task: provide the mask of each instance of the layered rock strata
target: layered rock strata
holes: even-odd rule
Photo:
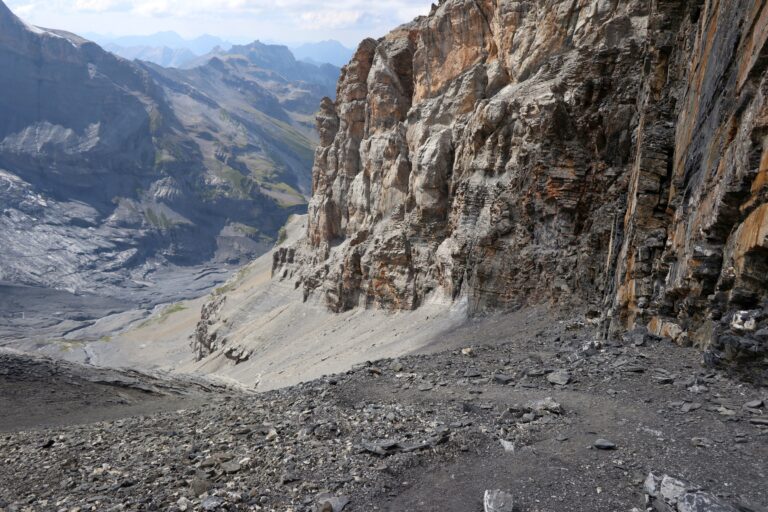
[[[765,328],[768,293],[768,166],[766,83],[768,8],[762,1],[560,1],[448,0],[378,41],[364,40],[340,78],[336,101],[325,100],[317,119],[321,142],[315,156],[313,193],[306,239],[275,254],[274,275],[294,281],[306,294],[321,294],[333,312],[362,306],[410,310],[426,302],[466,300],[473,312],[544,302],[580,305],[608,331],[647,325],[654,333],[697,343],[718,358],[760,357],[768,345]]]

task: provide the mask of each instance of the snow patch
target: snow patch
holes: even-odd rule
[[[25,29],[37,35],[63,39],[70,43],[73,47],[77,48],[78,46],[77,42],[60,34],[54,32],[37,26],[32,25],[26,22],[20,18],[17,18],[21,23]]]

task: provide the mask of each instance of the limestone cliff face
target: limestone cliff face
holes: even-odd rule
[[[340,78],[336,102],[324,101],[318,119],[321,144],[316,153],[306,239],[275,254],[275,276],[295,281],[306,294],[322,294],[333,311],[367,307],[411,309],[429,301],[467,300],[472,311],[517,307],[531,303],[577,304],[616,329],[642,325],[681,341],[694,339],[717,355],[757,355],[766,350],[765,306],[768,295],[768,110],[765,102],[768,55],[768,7],[762,1],[448,0],[433,8],[431,14],[401,27],[379,41],[364,40]]]

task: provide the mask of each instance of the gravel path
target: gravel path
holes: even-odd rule
[[[578,335],[567,335],[558,340],[541,338],[489,348],[480,347],[369,363],[339,375],[257,395],[207,390],[183,410],[172,409],[98,423],[71,422],[68,426],[0,434],[0,508],[7,510],[106,510],[443,511],[482,511],[484,491],[499,489],[512,495],[519,511],[644,510],[643,480],[652,471],[685,479],[731,502],[759,511],[768,504],[768,420],[768,390],[701,367],[694,352],[654,340],[618,342],[609,346],[590,345]]]

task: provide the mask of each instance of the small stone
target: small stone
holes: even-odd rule
[[[493,380],[497,383],[502,385],[506,385],[510,383],[514,380],[514,378],[508,375],[502,374],[494,374],[493,376]]]
[[[287,471],[282,474],[281,479],[281,484],[286,485],[301,480],[297,476],[290,472]]]
[[[222,498],[211,496],[204,499],[201,504],[202,509],[207,512],[214,511],[220,508],[224,504],[224,500]]]
[[[514,512],[514,499],[512,495],[500,490],[486,490],[484,496],[484,512]]]
[[[501,438],[500,442],[505,452],[510,453],[514,453],[515,449],[515,445],[513,442],[502,439]]]
[[[691,439],[691,441],[692,445],[696,447],[703,448],[711,448],[713,444],[713,443],[710,439],[703,437],[695,437]]]
[[[475,353],[472,347],[468,347],[463,349],[462,348],[461,353],[464,355],[468,357],[474,357],[475,355]]]
[[[598,340],[593,340],[584,344],[581,349],[582,354],[586,356],[593,356],[597,354],[602,348],[602,343]]]
[[[200,465],[201,468],[208,468],[213,467],[217,464],[218,460],[214,457],[207,457]]]
[[[731,322],[731,329],[738,331],[753,331],[756,329],[757,323],[754,313],[751,311],[738,311],[733,316]]]
[[[645,488],[648,510],[661,510],[695,512],[736,512],[743,509],[727,502],[715,495],[702,490],[689,482],[684,481],[665,475],[657,475],[650,473],[645,481]]]
[[[196,497],[201,495],[207,492],[211,489],[212,485],[209,481],[201,479],[193,479],[190,483],[190,487],[193,493]]]
[[[688,391],[695,394],[699,394],[708,392],[708,388],[706,386],[702,385],[694,384],[694,385],[688,388]]]
[[[616,445],[612,442],[608,440],[604,439],[599,439],[592,445],[596,448],[600,450],[614,450],[616,449]]]
[[[229,462],[222,464],[221,468],[225,473],[229,474],[233,474],[239,472],[241,469],[241,465],[235,462]]]
[[[752,424],[760,426],[768,426],[768,418],[752,418],[748,421]]]
[[[736,415],[736,412],[724,406],[720,406],[717,410],[717,411],[720,415],[725,416],[731,417]]]
[[[685,402],[681,407],[681,411],[684,413],[688,413],[692,411],[700,409],[703,405],[700,403],[695,403]]]
[[[570,373],[564,370],[557,370],[547,375],[547,381],[554,385],[565,386],[571,381],[571,377]]]
[[[764,404],[763,400],[757,399],[759,400],[755,400],[745,403],[744,406],[745,408],[756,409],[762,408]]]
[[[563,413],[563,409],[560,403],[557,402],[550,397],[546,397],[546,398],[529,402],[527,405],[533,412],[540,414],[546,413],[547,412],[559,415]]]
[[[317,506],[316,508],[317,512],[341,512],[347,505],[351,501],[346,496],[333,496],[327,493],[322,493],[316,497]]]
[[[671,375],[660,374],[653,377],[655,381],[659,383],[660,384],[670,384],[674,383],[675,379],[675,377]]]
[[[191,502],[185,497],[181,497],[176,503],[176,504],[178,508],[181,512],[184,512],[188,510],[191,504]]]

